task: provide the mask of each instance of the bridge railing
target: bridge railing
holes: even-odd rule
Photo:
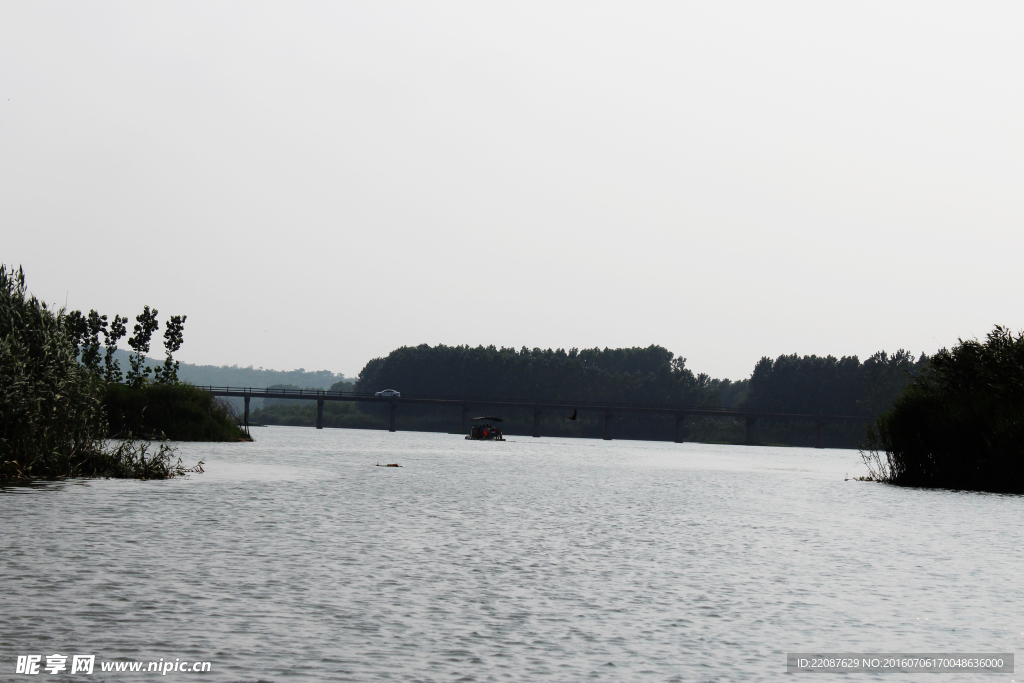
[[[348,392],[314,389],[301,389],[283,388],[279,389],[227,386],[195,385],[197,389],[212,392],[248,393],[254,396],[260,396],[272,394],[287,394],[303,398],[312,398],[328,396],[351,397],[373,397],[373,394],[357,392]]]

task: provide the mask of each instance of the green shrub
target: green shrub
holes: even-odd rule
[[[150,384],[137,387],[121,384],[106,384],[104,392],[104,403],[110,426],[110,435],[115,438],[130,434],[146,438],[172,439],[178,441],[233,441],[248,440],[247,435],[237,424],[227,405],[217,400],[208,393],[188,384]]]

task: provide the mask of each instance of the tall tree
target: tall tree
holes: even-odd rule
[[[81,345],[87,334],[88,326],[86,317],[78,310],[74,310],[64,316],[63,323],[65,334],[73,350],[75,358],[79,357],[81,350]]]
[[[101,377],[100,363],[102,358],[101,350],[100,335],[107,336],[107,316],[98,314],[96,310],[91,310],[86,320],[86,332],[81,345],[81,362],[90,372],[95,377]]]
[[[173,384],[178,382],[177,373],[179,362],[173,359],[173,354],[179,350],[183,342],[183,326],[187,316],[171,316],[165,327],[164,335],[166,356],[163,366],[156,369],[155,374],[158,383]]]
[[[133,329],[134,334],[128,341],[129,346],[133,349],[133,353],[129,356],[130,368],[126,378],[129,385],[138,387],[145,384],[152,369],[145,365],[146,355],[149,351],[152,335],[159,327],[157,320],[157,309],[152,309],[147,305],[142,313],[136,317],[136,324]]]
[[[110,324],[109,331],[104,331],[105,339],[104,343],[106,350],[104,361],[104,378],[107,383],[117,383],[121,382],[122,378],[119,362],[114,356],[119,341],[126,333],[125,323],[129,320],[116,314]]]

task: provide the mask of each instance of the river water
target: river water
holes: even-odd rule
[[[0,489],[0,680],[34,680],[13,674],[19,654],[96,654],[94,675],[40,674],[45,680],[152,680],[155,674],[101,673],[98,662],[113,659],[210,661],[210,673],[168,673],[163,679],[221,681],[685,681],[775,680],[785,675],[786,652],[1016,652],[1024,641],[1024,497],[907,489],[843,479],[865,473],[856,451],[511,437],[506,443],[474,442],[443,434],[262,427],[249,444],[181,444],[178,454],[187,462],[205,459],[207,473],[172,481],[84,480]],[[921,675],[807,674],[816,680],[920,680]],[[1018,681],[1019,675],[977,674],[976,679]],[[926,674],[927,680],[964,680],[964,675]]]

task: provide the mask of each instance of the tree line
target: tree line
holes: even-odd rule
[[[773,360],[765,356],[756,364],[747,383],[745,394],[739,404],[744,409],[762,412],[784,412],[788,413],[878,416],[888,409],[910,379],[930,362],[926,353],[915,359],[913,354],[901,349],[892,354],[880,351],[861,362],[857,356],[814,356],[782,355]]]
[[[392,387],[410,395],[444,395],[479,398],[650,403],[681,405],[708,405],[713,399],[710,376],[695,373],[686,367],[686,360],[661,347],[606,349],[523,349],[439,345],[433,347],[425,345],[397,348],[387,356],[369,361],[359,374],[355,383],[357,391],[370,392]]]
[[[70,345],[82,366],[96,378],[108,383],[119,383],[124,382],[133,387],[140,387],[146,384],[151,373],[158,384],[178,384],[179,362],[173,359],[173,354],[178,352],[183,342],[183,329],[187,315],[170,316],[166,324],[164,335],[165,361],[155,368],[146,363],[153,334],[159,330],[158,311],[146,305],[136,319],[132,335],[127,342],[132,351],[129,357],[129,369],[123,377],[116,353],[119,342],[127,332],[125,325],[129,320],[117,314],[108,324],[108,317],[91,309],[87,315],[76,309],[61,318]]]
[[[918,358],[902,349],[890,355],[881,350],[862,362],[856,357],[782,355],[775,359],[763,357],[755,366],[749,379],[734,382],[691,371],[683,358],[660,346],[608,349],[543,349],[421,345],[396,349],[386,356],[369,361],[359,374],[354,387],[364,393],[391,387],[409,395],[443,395],[497,399],[521,399],[648,404],[694,407],[728,407],[754,411],[875,416],[887,409],[909,379],[929,362],[925,353]]]
[[[386,356],[369,360],[357,378],[355,389],[365,393],[393,387],[408,395],[447,395],[460,398],[521,399],[644,404],[704,408],[730,408],[751,411],[876,417],[889,408],[906,383],[930,363],[927,355],[916,356],[902,349],[890,354],[880,350],[862,362],[857,356],[786,355],[758,360],[749,378],[733,381],[691,371],[683,358],[658,345],[641,348],[544,349],[424,345],[396,349]],[[806,420],[758,422],[754,439],[763,444],[814,445],[815,429]],[[745,426],[735,420],[693,419],[687,421],[687,440],[741,442],[746,438]],[[672,439],[675,435],[671,422],[654,416],[617,416],[616,434],[624,438]],[[858,447],[865,441],[865,425],[856,422],[826,424],[822,435],[827,446]],[[577,424],[554,419],[544,426],[545,433],[572,435],[599,435],[600,418],[582,418]],[[402,412],[420,424],[448,425],[435,409],[403,406]],[[511,414],[508,433],[530,433],[532,415]],[[381,407],[362,405],[360,412],[383,415]]]

